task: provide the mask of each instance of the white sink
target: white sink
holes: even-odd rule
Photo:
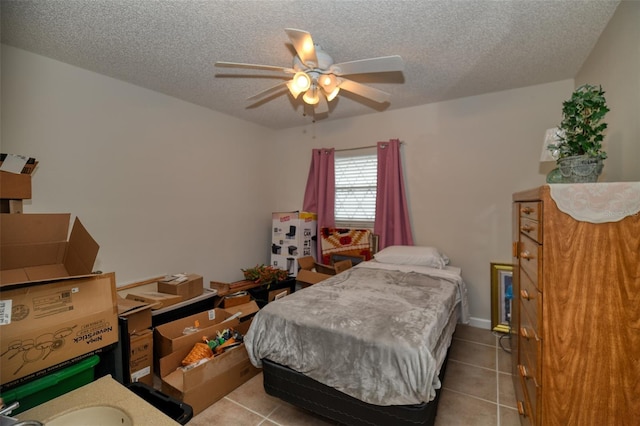
[[[108,406],[94,406],[79,409],[63,414],[45,422],[45,426],[133,426],[133,421],[125,412],[117,408]]]

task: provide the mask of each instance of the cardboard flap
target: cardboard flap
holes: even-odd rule
[[[66,241],[61,242],[35,243],[16,244],[4,245],[0,247],[0,266],[2,270],[23,268],[33,266],[38,266],[62,263],[67,245]],[[4,233],[4,227],[1,232]],[[67,274],[61,275],[66,276]]]
[[[119,295],[117,296],[118,314],[120,316],[125,316],[140,312],[151,307],[151,305],[147,303],[129,299],[124,298]]]
[[[334,265],[335,273],[338,274],[346,270],[351,268],[353,266],[351,260],[347,259],[347,260],[338,261],[334,263]]]
[[[188,355],[192,348],[192,347],[185,346],[176,350],[164,357],[160,358],[159,363],[159,372],[160,377],[164,379],[181,366],[181,361]],[[181,386],[176,389],[182,389]],[[180,379],[180,386],[182,382]],[[179,372],[181,373],[181,369]]]
[[[70,218],[69,212],[62,214],[0,214],[0,228],[2,232],[0,236],[1,245],[32,244],[50,242],[66,242],[67,240]]]
[[[7,284],[18,283],[28,281],[28,277],[25,270],[22,268],[7,270],[0,270],[0,288],[3,288]]]
[[[183,373],[183,386],[187,389],[194,388],[232,369],[233,367],[247,358],[246,349],[244,345],[240,345],[221,354],[198,366]]]
[[[324,274],[310,271],[306,270],[302,270],[298,272],[297,281],[310,284],[314,284],[321,281],[331,277],[331,275]]]
[[[99,246],[82,224],[78,218],[76,218],[69,239],[66,256],[64,264],[69,275],[79,275],[91,273],[99,250]]]
[[[68,276],[67,272],[62,264],[54,264],[50,265],[46,265],[23,268],[26,272],[29,281],[36,281],[47,280],[53,278],[60,278]]]
[[[313,257],[309,256],[305,256],[298,259],[298,263],[301,269],[305,270],[309,270],[313,269],[315,265],[315,261]]]
[[[259,307],[255,301],[250,301],[250,302],[243,304],[225,308],[224,310],[232,314],[236,314],[237,312],[241,312],[240,318],[244,318],[255,313],[259,311]],[[286,289],[282,289],[282,291],[286,291]]]

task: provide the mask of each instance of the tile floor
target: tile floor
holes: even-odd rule
[[[519,426],[518,414],[515,408],[515,398],[510,372],[510,354],[501,348],[498,337],[488,330],[459,325],[454,335],[435,426]],[[263,389],[262,374],[259,374],[202,412],[195,416],[188,422],[188,426],[220,425],[239,426],[290,426],[335,425],[335,423],[316,416],[266,394]],[[502,339],[503,346],[509,347],[509,339]]]

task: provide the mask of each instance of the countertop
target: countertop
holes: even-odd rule
[[[111,406],[123,410],[132,420],[134,425],[174,426],[179,424],[143,399],[136,395],[114,379],[109,374],[88,384],[33,408],[14,416],[21,420],[37,420],[44,423],[60,415],[79,409],[94,406]]]

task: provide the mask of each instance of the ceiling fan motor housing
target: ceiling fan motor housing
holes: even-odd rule
[[[298,54],[293,59],[293,68],[297,71],[303,71],[308,72],[312,70],[324,73],[330,72],[329,69],[334,63],[333,58],[323,50],[319,47],[321,46],[315,45],[316,51],[316,56],[318,61],[317,65],[309,61],[308,64],[314,66],[309,66],[303,63]]]

